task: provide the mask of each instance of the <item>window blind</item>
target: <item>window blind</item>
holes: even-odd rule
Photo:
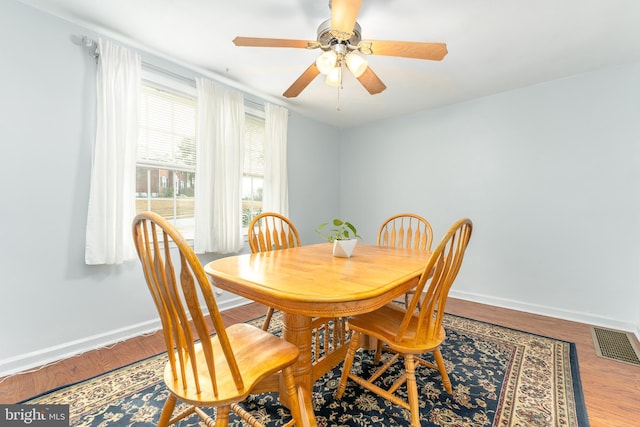
[[[245,127],[246,131],[245,142],[244,173],[245,175],[262,177],[264,174],[264,120],[250,115],[246,115],[246,122]]]
[[[152,166],[161,166],[177,170],[194,171],[196,162],[195,158],[196,100],[183,94],[179,94],[147,85],[143,85],[141,95],[139,134],[137,153],[137,160],[139,165]]]

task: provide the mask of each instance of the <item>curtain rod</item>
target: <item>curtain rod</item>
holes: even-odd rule
[[[90,55],[97,61],[99,57],[100,54],[98,45],[96,41],[86,36],[82,36],[81,40],[84,47],[88,50]]]
[[[184,82],[193,87],[196,87],[196,83],[195,78],[189,77],[170,71],[158,66],[141,60],[142,67],[148,70],[162,74],[176,80]],[[82,36],[82,42],[84,47],[88,50],[90,55],[97,61],[100,55],[98,43],[93,39],[86,36]],[[244,98],[245,103],[259,110],[264,111],[265,103],[267,101],[260,100],[256,100],[253,95],[247,93],[242,91],[246,95]],[[246,96],[252,97],[250,99]]]
[[[173,79],[181,81],[193,87],[196,87],[196,83],[195,79],[181,75],[144,61],[143,60],[141,66],[149,71],[158,73],[164,75]]]

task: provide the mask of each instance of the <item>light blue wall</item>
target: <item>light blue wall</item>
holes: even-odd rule
[[[87,266],[84,262],[84,240],[90,176],[92,142],[94,138],[95,62],[75,41],[85,34],[95,37],[91,32],[13,1],[1,1],[0,6],[0,51],[3,55],[0,70],[0,135],[3,179],[0,213],[0,298],[2,302],[0,313],[0,374],[37,364],[84,349],[106,344],[156,326],[157,317],[137,262],[132,262],[119,266]],[[304,242],[315,238],[313,228],[326,217],[338,214],[338,202],[333,196],[339,192],[339,176],[313,159],[328,159],[328,153],[339,149],[338,132],[334,128],[291,113],[289,129],[290,214],[300,229]],[[233,295],[225,292],[218,299],[222,309],[240,302]],[[163,62],[146,55],[143,59],[150,62]],[[308,198],[319,183],[324,183],[312,197]],[[213,258],[209,255],[201,257],[205,262]],[[172,70],[186,72],[174,66]]]
[[[385,217],[404,210],[419,213],[431,220],[438,239],[457,218],[469,216],[476,224],[467,257],[451,295],[508,307],[638,331],[640,292],[640,193],[640,63],[594,72],[344,131],[340,215],[356,222],[366,240],[374,241],[378,226]]]
[[[335,163],[336,154],[340,149],[340,132],[336,129],[298,115],[292,115],[289,121],[289,139],[288,154],[289,190],[290,210],[289,215],[299,232],[302,244],[309,244],[322,242],[321,238],[314,231],[319,224],[339,216],[340,172],[340,165]],[[295,143],[291,143],[292,135],[296,135]]]

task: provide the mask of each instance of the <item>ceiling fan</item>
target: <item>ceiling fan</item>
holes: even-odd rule
[[[326,75],[326,83],[333,86],[340,86],[342,79],[342,65],[346,66],[370,94],[376,94],[385,90],[386,86],[368,65],[366,60],[355,52],[367,55],[381,55],[440,61],[448,53],[445,43],[397,41],[361,40],[361,27],[356,21],[362,0],[330,0],[331,19],[324,22],[318,28],[316,41],[289,39],[245,37],[238,36],[233,41],[236,46],[255,47],[271,47],[315,49],[320,48],[323,52],[282,95],[288,98],[296,97],[321,73]]]

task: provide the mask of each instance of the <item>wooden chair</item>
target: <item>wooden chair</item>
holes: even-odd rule
[[[265,212],[254,217],[248,228],[248,240],[252,253],[263,252],[288,248],[301,246],[299,235],[297,230],[291,221],[283,215],[272,212]],[[274,311],[273,307],[268,307],[263,326],[263,330],[268,330]]]
[[[164,371],[164,381],[170,393],[164,405],[158,425],[166,426],[195,413],[209,426],[227,426],[231,409],[251,426],[262,426],[257,419],[239,405],[251,393],[258,392],[260,381],[281,371],[293,420],[287,425],[304,425],[309,423],[302,418],[309,413],[301,405],[291,366],[297,359],[299,351],[295,345],[253,326],[242,323],[225,328],[210,283],[198,258],[180,233],[171,224],[155,213],[144,212],[136,215],[132,226],[133,236],[146,281],[160,317],[169,358]],[[177,399],[187,403],[190,407],[173,416]],[[204,411],[202,407],[216,407],[215,420]],[[210,319],[208,324],[201,304],[206,304]]]
[[[472,222],[468,219],[460,219],[450,228],[430,255],[411,301],[406,308],[394,303],[387,304],[378,310],[348,318],[347,328],[352,331],[351,340],[345,360],[342,374],[336,395],[338,399],[342,397],[348,379],[402,407],[411,411],[411,426],[420,427],[419,403],[416,376],[416,366],[420,364],[439,370],[445,390],[452,394],[452,388],[439,347],[446,337],[442,322],[448,294],[461,265],[472,231]],[[372,376],[366,379],[350,373],[361,334],[373,337],[384,343],[385,347],[394,353]],[[405,370],[399,379],[387,390],[373,383],[400,357],[404,358]],[[406,382],[408,402],[397,396],[394,392]],[[435,360],[435,364],[429,362],[416,356],[426,352],[432,352]],[[418,308],[420,296],[426,287],[426,291],[424,298]]]
[[[432,228],[429,222],[424,218],[418,215],[410,213],[404,213],[396,215],[390,217],[384,221],[379,230],[377,244],[381,246],[417,249],[430,252],[433,238]],[[408,305],[410,297],[414,292],[413,290],[405,293],[405,303]]]

